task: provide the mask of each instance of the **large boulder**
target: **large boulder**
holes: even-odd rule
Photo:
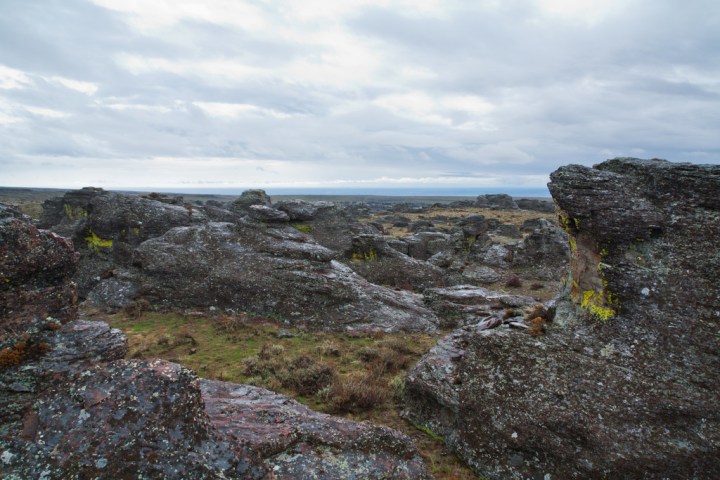
[[[391,331],[430,331],[435,329],[436,316],[423,306],[420,297],[407,292],[399,292],[370,283],[339,262],[333,260],[334,252],[314,242],[312,238],[289,227],[282,229],[261,229],[250,223],[210,223],[205,225],[176,228],[159,237],[144,242],[135,252],[133,263],[138,270],[139,294],[154,303],[170,306],[235,308],[280,316],[289,321],[309,324],[313,327],[335,329],[370,327]]]
[[[432,478],[423,463],[411,439],[389,428],[364,422],[360,423],[316,412],[289,398],[258,387],[201,379],[201,386],[206,411],[215,429],[261,458],[275,480],[290,480],[303,478],[324,479],[377,479],[420,480]]]
[[[624,478],[653,479],[720,478],[720,418],[717,387],[720,383],[719,337],[720,295],[716,273],[720,271],[720,166],[677,164],[658,160],[614,159],[591,168],[573,165],[554,171],[549,187],[561,211],[561,221],[570,235],[572,250],[571,272],[554,321],[536,329],[462,330],[446,340],[462,351],[462,355],[427,357],[408,376],[407,416],[445,436],[449,446],[481,474],[491,479],[562,478]],[[451,389],[426,380],[429,361],[437,372],[445,368],[454,379]]]

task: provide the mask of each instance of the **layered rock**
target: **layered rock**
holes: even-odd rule
[[[717,478],[720,474],[720,417],[717,400],[720,381],[718,322],[720,315],[720,293],[716,279],[720,266],[720,167],[678,164],[658,160],[615,159],[593,167],[565,166],[552,174],[550,189],[561,211],[562,221],[571,238],[572,262],[565,295],[558,304],[555,322],[544,325],[545,335],[540,331],[502,329],[460,330],[445,340],[447,355],[438,349],[421,362],[408,376],[407,416],[445,436],[449,446],[485,477],[496,479],[555,478]],[[451,386],[438,384],[427,371],[445,372],[454,380]]]

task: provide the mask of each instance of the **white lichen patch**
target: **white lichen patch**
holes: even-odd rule
[[[0,460],[1,460],[3,464],[10,464],[15,456],[14,454],[7,450],[0,454]]]

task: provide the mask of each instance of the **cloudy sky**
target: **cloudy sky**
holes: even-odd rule
[[[431,187],[454,188],[543,188],[551,171],[568,162],[589,165],[617,156],[655,157],[699,163],[720,164],[720,2],[713,0],[0,0],[0,185],[73,188],[84,186],[186,189],[244,187],[284,188]]]

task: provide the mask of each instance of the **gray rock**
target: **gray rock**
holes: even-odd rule
[[[375,327],[390,331],[402,330],[417,331],[434,329],[435,317],[416,297],[375,285],[333,261],[334,252],[313,242],[311,238],[291,228],[263,229],[250,224],[209,223],[205,225],[172,229],[162,236],[145,242],[135,251],[134,262],[142,279],[140,294],[154,303],[176,306],[198,306],[239,309],[276,315],[295,323],[307,323],[316,328],[343,329],[347,327]]]
[[[518,206],[512,198],[512,197],[506,194],[489,194],[485,195],[479,195],[475,202],[475,207],[498,209],[518,209]]]
[[[520,209],[525,210],[547,213],[551,213],[555,211],[555,204],[550,200],[528,199],[519,199],[515,201]]]
[[[235,200],[230,204],[229,209],[230,210],[237,213],[247,213],[250,207],[255,205],[271,207],[272,206],[271,199],[264,190],[258,189],[246,190]]]
[[[430,287],[442,286],[446,284],[445,273],[439,268],[433,264],[415,259],[399,251],[391,246],[386,237],[379,235],[365,235],[354,236],[352,250],[346,263],[357,273],[373,283],[410,290],[420,290]]]
[[[466,283],[473,284],[491,284],[500,280],[500,277],[496,271],[489,267],[480,265],[470,265],[462,271],[462,276]]]
[[[554,322],[547,324],[545,335],[531,336],[533,329],[469,331],[463,334],[464,354],[451,373],[459,385],[453,397],[458,405],[447,409],[441,401],[448,393],[412,372],[407,383],[407,414],[414,422],[426,425],[445,437],[449,446],[478,472],[491,479],[560,478],[624,478],[653,479],[716,478],[720,476],[720,424],[716,385],[720,385],[717,326],[720,298],[717,280],[720,258],[712,253],[720,251],[720,166],[679,164],[658,160],[614,159],[591,168],[571,165],[552,173],[550,188],[574,247],[566,291],[558,303]],[[440,372],[452,359],[430,359]]]
[[[352,421],[315,412],[293,400],[261,388],[202,379],[200,383],[207,414],[213,426],[227,437],[237,439],[238,444],[244,446],[263,459],[263,463],[277,480],[289,480],[301,478],[329,479],[352,478],[375,479],[432,479],[411,439],[400,433],[386,427]]]
[[[248,209],[250,217],[258,221],[270,223],[286,223],[291,219],[286,212],[264,205],[251,205]]]

